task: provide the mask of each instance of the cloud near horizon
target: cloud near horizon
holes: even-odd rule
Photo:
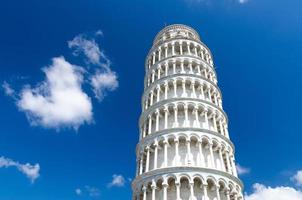
[[[274,187],[266,186],[262,184],[256,182],[253,186],[253,192],[250,194],[246,194],[245,196],[245,200],[301,200],[302,198],[302,191],[293,187],[285,186],[278,186]],[[292,177],[290,177],[290,180],[294,182],[298,185],[300,185],[302,180],[302,170],[300,170]]]
[[[17,161],[11,160],[13,159],[6,158],[2,156],[0,158],[0,168],[3,168],[14,167],[19,171],[25,175],[26,175],[27,179],[28,177],[32,183],[40,176],[39,171],[40,173],[40,166],[39,164],[35,164],[33,165],[28,163],[24,164],[22,164]]]

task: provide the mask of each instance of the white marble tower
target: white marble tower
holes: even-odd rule
[[[201,42],[199,35],[194,29],[185,25],[168,25],[156,35],[152,47],[147,56],[145,66],[146,73],[144,93],[142,97],[142,113],[139,121],[140,131],[140,140],[136,148],[137,160],[137,168],[136,177],[132,184],[133,192],[133,200],[243,200],[242,190],[244,184],[238,179],[234,156],[234,146],[229,137],[228,128],[228,118],[222,107],[222,97],[221,92],[217,85],[217,77],[213,63],[213,58],[207,46]]]

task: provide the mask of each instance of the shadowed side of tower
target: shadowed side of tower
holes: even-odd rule
[[[217,76],[213,64],[213,60],[210,50],[201,41],[199,34],[193,29],[185,25],[178,24],[167,26],[156,35],[152,47],[147,56],[145,66],[146,71],[144,85],[144,92],[142,98],[142,113],[139,121],[140,131],[140,139],[136,149],[137,161],[136,177],[132,184],[133,194],[133,200],[243,200],[242,190],[243,186],[237,175],[234,156],[234,146],[229,137],[227,116],[222,107],[222,95],[217,83]]]

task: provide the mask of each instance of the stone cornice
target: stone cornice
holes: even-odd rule
[[[230,174],[219,170],[209,168],[195,167],[191,167],[185,166],[183,167],[172,167],[162,168],[150,171],[141,175],[137,176],[133,182],[132,181],[132,186],[133,190],[135,190],[137,185],[141,182],[143,182],[145,178],[146,179],[153,177],[164,176],[168,174],[183,173],[199,173],[203,174],[205,173],[219,175],[223,177],[225,177],[235,182],[239,185],[240,185],[243,191],[244,186],[241,180],[238,178]]]
[[[203,60],[198,57],[190,55],[179,55],[175,56],[171,56],[163,59],[157,62],[153,65],[149,68],[151,69],[146,70],[144,81],[145,83],[148,76],[151,72],[151,71],[156,69],[158,65],[168,61],[169,63],[169,60],[180,59],[188,59],[188,58],[197,60],[202,63],[206,65],[206,67],[212,71],[215,75],[217,78],[217,74],[214,67],[213,67]]]
[[[180,101],[182,101],[182,102],[187,100],[188,101],[202,103],[209,105],[220,111],[224,116],[226,120],[226,123],[228,123],[228,118],[226,113],[220,108],[214,104],[207,101],[195,98],[170,98],[172,99],[163,100],[154,104],[147,109],[148,110],[143,111],[139,119],[139,122],[140,128],[143,122],[143,118],[144,119],[153,111],[157,108],[162,106],[166,104],[173,103]]]
[[[187,132],[200,133],[200,132],[214,135],[215,136],[220,138],[230,145],[233,151],[234,154],[235,152],[235,147],[233,143],[232,143],[230,139],[214,131],[208,130],[209,129],[197,128],[189,127],[185,127],[183,128],[172,128],[159,131],[158,131],[147,136],[140,140],[136,147],[136,154],[138,154],[140,144],[141,145],[147,143],[151,140],[152,141],[157,138],[164,135],[171,134],[179,132]]]
[[[188,41],[195,42],[199,44],[205,48],[208,52],[214,63],[214,59],[212,54],[209,48],[202,42],[187,38],[172,38],[170,39],[164,41],[164,42],[159,45],[153,46],[149,51],[146,57],[145,62],[145,66],[149,65],[148,64],[147,62],[150,55],[154,50],[155,49],[157,49],[160,45],[164,45],[164,43],[169,43],[173,41],[183,40],[184,41]],[[176,55],[174,56],[178,56],[180,55]],[[209,66],[211,66],[210,64]]]
[[[148,94],[152,88],[156,87],[157,84],[162,84],[160,83],[167,81],[165,80],[170,80],[174,78],[181,78],[183,77],[188,78],[192,78],[201,79],[201,80],[206,82],[213,86],[219,93],[222,101],[222,94],[219,87],[213,82],[208,79],[203,77],[199,75],[193,74],[172,74],[174,75],[169,75],[163,78],[157,80],[152,83],[147,87],[146,86],[143,95],[141,99],[142,104],[145,98],[146,94]]]

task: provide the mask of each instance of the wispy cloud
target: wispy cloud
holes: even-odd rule
[[[40,176],[39,171],[40,173],[40,166],[39,164],[35,164],[33,165],[28,163],[24,164],[22,164],[17,161],[11,160],[13,159],[6,158],[2,156],[1,158],[0,156],[0,168],[3,168],[14,167],[18,170],[24,174],[30,179],[32,183]]]
[[[99,46],[96,42],[94,38],[91,38],[84,34],[80,34],[72,40],[68,42],[69,47],[74,50],[74,55],[78,55],[82,54],[87,57],[88,62],[96,66],[97,66],[93,74],[90,75],[89,80],[90,78],[90,83],[92,87],[96,98],[101,102],[108,91],[112,91],[118,88],[118,78],[115,72],[111,68],[112,63],[104,52]],[[103,32],[99,30],[94,34],[98,36],[103,36]]]
[[[112,186],[118,187],[122,187],[124,186],[126,182],[125,178],[121,175],[114,174],[112,177],[112,181],[108,184],[108,187],[114,187]]]
[[[4,92],[7,96],[14,97],[15,96],[15,92],[13,88],[12,88],[10,84],[5,81],[4,81],[2,85],[2,88]]]
[[[237,171],[239,175],[242,175],[250,173],[250,169],[246,167],[244,167],[239,164],[237,164],[236,167]]]
[[[79,188],[75,189],[75,192],[77,196],[87,196],[95,198],[98,198],[101,194],[101,190],[99,188],[87,185],[82,188]]]
[[[82,124],[86,122],[89,123],[92,119],[92,106],[91,101],[87,94],[83,91],[81,87],[83,80],[81,68],[71,64],[62,57],[57,57],[52,59],[52,64],[49,66],[44,68],[43,71],[46,76],[46,80],[41,83],[39,83],[37,87],[33,88],[29,86],[25,86],[20,93],[20,98],[17,103],[20,110],[25,112],[32,125],[39,125],[50,128],[72,127],[76,129]]]

